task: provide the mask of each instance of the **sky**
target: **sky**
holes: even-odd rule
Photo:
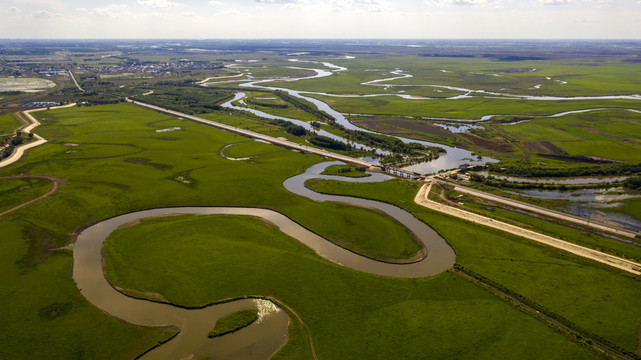
[[[194,39],[245,38],[340,38],[485,39],[641,39],[641,0],[347,0],[94,0],[0,0],[0,38],[143,39],[189,38]]]

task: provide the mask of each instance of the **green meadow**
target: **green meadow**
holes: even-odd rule
[[[118,286],[160,293],[170,302],[184,306],[201,306],[222,299],[252,294],[274,297],[295,310],[309,328],[319,359],[375,359],[408,358],[421,359],[426,357],[469,359],[567,358],[586,359],[599,357],[595,354],[560,335],[455,274],[448,272],[432,277],[416,279],[391,278],[366,274],[342,267],[321,258],[305,246],[256,220],[215,216],[181,216],[154,220],[114,232],[106,242],[106,260],[110,281]],[[290,342],[283,350],[288,359],[307,359],[312,357],[305,346],[306,334],[290,333]],[[181,242],[176,241],[174,233],[181,233]],[[164,276],[149,276],[160,273]]]
[[[641,161],[641,151],[639,139],[641,135],[641,122],[639,122],[639,114],[624,110],[604,110],[586,113],[571,114],[556,118],[543,118],[512,125],[489,125],[494,129],[521,143],[528,142],[548,142],[554,144],[562,151],[570,155],[594,156],[622,161],[637,162]]]
[[[459,220],[416,205],[413,200],[419,185],[399,180],[392,180],[381,183],[359,184],[329,181],[312,180],[307,183],[313,189],[320,192],[369,198],[391,203],[409,210],[418,218],[429,224],[450,243],[457,253],[457,263],[480,274],[537,303],[552,312],[562,316],[581,328],[608,340],[631,352],[635,351],[639,342],[637,331],[641,323],[641,309],[634,305],[641,296],[641,279],[610,267],[589,261],[521,238],[473,224],[467,224]]]
[[[36,131],[50,142],[30,150],[25,158],[11,166],[0,170],[0,177],[24,173],[54,176],[64,180],[58,192],[47,198],[0,218],[0,253],[3,291],[0,300],[4,307],[13,311],[4,314],[0,358],[70,358],[113,359],[134,357],[172,335],[175,331],[134,327],[107,316],[87,303],[77,290],[71,278],[72,256],[70,251],[62,248],[70,243],[80,229],[101,220],[134,210],[170,206],[249,206],[275,209],[323,236],[358,251],[373,250],[371,256],[391,257],[413,255],[419,248],[415,240],[397,223],[369,210],[331,203],[317,203],[291,194],[282,187],[282,180],[301,172],[321,159],[311,155],[303,155],[273,146],[254,142],[242,146],[257,145],[252,161],[232,161],[222,158],[219,153],[223,146],[248,139],[125,104],[93,107],[77,107],[37,113],[42,124]],[[4,207],[27,201],[48,190],[48,184],[30,181],[0,180],[0,188],[7,194],[29,184],[17,198],[11,198]],[[181,126],[179,131],[158,133],[154,130]],[[370,227],[372,223],[381,224],[376,228]]]
[[[360,169],[352,166],[342,165],[331,165],[326,167],[322,174],[325,175],[332,175],[358,178],[363,177],[367,177],[371,176],[370,174],[365,172],[364,168]]]
[[[0,136],[4,135],[9,134],[15,130],[23,124],[12,114],[2,114],[0,111]]]
[[[400,116],[405,116],[477,120],[486,115],[510,115],[526,117],[531,116],[548,116],[567,111],[601,108],[622,108],[641,109],[641,101],[635,100],[584,100],[562,101],[548,101],[476,97],[460,99],[405,99],[395,96],[390,96],[347,98],[319,95],[309,95],[327,103],[340,112],[352,114],[374,114]]]
[[[299,109],[278,97],[272,93],[262,92],[246,92],[247,97],[244,100],[247,105],[246,107],[266,112],[272,115],[290,118],[305,121],[319,121],[319,119],[309,113]]]
[[[52,185],[49,180],[37,178],[20,178],[18,179],[0,179],[0,213],[13,208],[29,200],[34,199],[45,194],[50,190]]]
[[[324,160],[318,156],[296,152],[126,104],[77,107],[33,113],[43,124],[34,131],[49,141],[31,150],[18,162],[0,170],[0,178],[19,174],[48,175],[63,180],[57,193],[0,218],[0,303],[4,309],[0,334],[0,359],[132,359],[177,334],[174,328],[139,328],[106,315],[83,299],[72,279],[73,256],[69,246],[83,228],[123,213],[159,207],[190,206],[241,206],[273,209],[340,246],[373,258],[389,260],[410,258],[422,249],[412,234],[395,221],[370,209],[334,203],[320,203],[286,192],[281,182]],[[598,359],[602,355],[559,333],[451,270],[428,278],[409,279],[378,276],[352,270],[326,260],[269,224],[251,217],[186,215],[145,220],[112,233],[103,249],[109,282],[130,294],[156,293],[177,306],[198,307],[249,294],[270,297],[292,309],[287,343],[273,359],[310,359],[312,342],[319,359]],[[530,117],[591,108],[608,109],[554,118],[539,118],[513,125],[490,123],[474,135],[514,147],[496,155],[508,162],[528,159],[559,167],[580,165],[539,157],[536,144],[545,143],[567,156],[596,156],[628,162],[641,162],[639,114],[624,109],[641,109],[641,100],[535,101],[477,97],[455,100],[443,99],[463,92],[420,85],[434,84],[530,95],[580,96],[639,94],[639,64],[594,59],[505,61],[494,58],[454,58],[361,54],[354,59],[326,59],[350,70],[319,79],[269,83],[274,86],[336,94],[389,94],[381,97],[349,98],[314,95],[342,113],[378,114],[380,119],[403,119],[389,127],[425,122],[421,117],[476,119],[489,114]],[[413,200],[420,183],[398,180],[367,184],[314,180],[306,184],[315,191],[374,199],[403,207],[437,231],[455,249],[458,264],[496,282],[585,330],[630,352],[638,351],[641,319],[641,278],[508,234],[456,219],[416,205]],[[314,75],[313,70],[285,68],[289,65],[320,69],[323,65],[286,62],[283,53],[228,53],[231,59],[263,59],[256,63],[236,62],[233,68],[147,79],[140,87],[152,89],[155,81],[202,79],[207,76],[249,73],[256,79]],[[464,200],[475,211],[587,246],[636,260],[641,259],[639,248],[534,218]],[[0,179],[0,212],[45,194],[51,187],[49,180],[33,179]],[[253,116],[226,110],[198,115],[208,119],[298,142],[306,141]],[[268,92],[247,91],[248,107],[305,121],[318,121],[310,114]],[[437,130],[411,127],[416,136],[472,146],[471,139]],[[391,87],[361,85],[367,81],[390,77],[397,68],[413,76],[384,83]],[[367,175],[351,166],[329,166],[325,174],[358,177]],[[0,136],[21,125],[14,115],[0,115]],[[627,200],[619,210],[639,219],[641,201]],[[140,50],[139,61],[169,61],[170,57]],[[138,79],[125,77],[107,79],[130,86],[132,95]],[[392,95],[401,93],[435,98],[406,100]],[[211,85],[215,87],[237,87],[237,81]],[[225,329],[233,329],[244,320],[232,319]]]
[[[413,87],[386,87],[361,85],[365,81],[395,77],[390,71],[400,69],[411,77],[384,82],[387,85],[443,85],[468,89],[533,95],[572,96],[588,95],[593,96],[634,94],[638,93],[638,84],[636,80],[641,72],[634,63],[628,63],[619,58],[613,57],[606,62],[599,59],[585,59],[505,61],[500,59],[475,57],[471,58],[400,55],[396,56],[378,54],[374,56],[359,56],[355,59],[334,59],[329,62],[350,69],[332,77],[288,83],[278,83],[277,86],[306,91],[327,92],[334,94],[361,94],[384,93],[402,91],[415,95],[430,96],[421,86]],[[452,90],[442,89],[443,93],[434,93],[434,97],[453,96]],[[322,67],[319,63],[313,67]]]

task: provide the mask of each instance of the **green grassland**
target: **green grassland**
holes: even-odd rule
[[[29,200],[34,199],[44,194],[51,189],[51,184],[47,179],[33,178],[23,178],[21,179],[0,179],[0,212],[8,210]]]
[[[0,177],[25,173],[49,175],[65,180],[56,194],[0,218],[0,259],[3,291],[0,295],[0,304],[11,311],[4,314],[0,358],[60,358],[115,359],[132,357],[174,334],[173,330],[137,328],[111,318],[87,303],[77,290],[71,278],[72,260],[71,251],[58,248],[68,245],[78,230],[95,222],[127,212],[155,207],[201,205],[249,206],[275,209],[323,236],[341,242],[367,246],[372,243],[361,244],[362,240],[379,239],[387,248],[402,254],[417,248],[416,242],[396,223],[372,211],[330,203],[317,203],[286,192],[281,185],[283,180],[301,172],[321,158],[310,155],[303,155],[273,146],[259,143],[252,161],[228,161],[218,154],[224,145],[247,140],[241,137],[125,104],[91,107],[77,107],[36,113],[42,124],[36,131],[50,142],[30,150],[23,160],[9,167],[0,169]],[[156,134],[155,129],[180,126],[183,130]],[[23,193],[21,199],[28,202],[35,194]],[[387,242],[388,238],[403,239],[402,244]],[[370,223],[381,223],[380,227],[372,228]],[[80,144],[75,148],[64,143]],[[15,188],[15,183],[2,188]]]
[[[255,220],[236,217],[221,218],[217,216],[181,216],[154,220],[115,232],[109,237],[106,247],[106,259],[110,280],[119,286],[159,292],[171,302],[185,306],[200,306],[217,300],[251,294],[274,297],[296,310],[310,330],[319,359],[339,359],[441,358],[474,359],[497,358],[597,358],[593,354],[528,317],[467,281],[450,272],[433,277],[418,279],[400,279],[370,275],[347,269],[318,257],[314,252],[289,237]],[[292,338],[284,350],[290,359],[304,359],[312,357],[302,346],[304,333]],[[180,242],[175,241],[175,232],[184,235]],[[150,277],[160,272],[163,276]]]
[[[208,337],[215,337],[219,336],[236,331],[244,327],[248,326],[254,322],[258,319],[258,311],[254,309],[248,309],[235,312],[218,320],[213,330],[209,333]]]
[[[531,121],[512,125],[489,125],[521,143],[543,141],[550,142],[569,155],[597,156],[609,159],[634,162],[641,162],[641,151],[639,138],[641,138],[641,121],[639,121],[639,114],[623,110],[604,110],[595,112],[566,115],[562,117],[535,119]]]
[[[548,60],[502,61],[495,58],[468,58],[379,55],[375,56],[360,56],[355,59],[345,60],[336,59],[329,62],[346,67],[350,70],[331,77],[310,81],[304,81],[277,85],[298,90],[329,92],[336,94],[351,93],[363,94],[380,93],[402,90],[414,95],[421,95],[420,88],[391,88],[386,91],[383,87],[366,86],[359,83],[372,80],[393,77],[389,72],[398,68],[414,77],[389,81],[384,84],[413,85],[444,85],[479,90],[535,95],[573,96],[588,95],[594,96],[632,94],[639,93],[638,84],[635,80],[641,72],[635,64],[624,62],[614,56],[606,61],[599,59]],[[533,88],[537,85],[543,85],[539,89]]]
[[[326,168],[322,173],[324,175],[333,175],[358,178],[363,177],[367,177],[372,176],[364,171],[360,171],[356,168],[352,166],[342,165],[331,165]]]
[[[428,223],[452,245],[456,252],[458,263],[490,279],[564,317],[580,327],[600,336],[630,351],[635,351],[639,340],[637,330],[641,322],[641,310],[634,305],[641,296],[641,282],[639,278],[599,264],[529,241],[498,231],[471,224],[465,224],[458,220],[416,205],[413,200],[419,185],[399,180],[393,180],[381,183],[357,184],[314,180],[308,183],[314,190],[329,193],[365,197],[393,203],[409,210],[420,219]]]
[[[0,113],[0,136],[12,133],[15,130],[23,124],[13,115],[11,114],[4,114]]]
[[[641,220],[641,199],[638,198],[634,199],[630,199],[624,200],[622,206],[612,209],[608,208],[602,209],[605,211],[611,211],[620,212],[628,215],[637,220]]]
[[[599,235],[591,232],[571,228],[554,222],[541,219],[534,217],[529,214],[524,214],[500,208],[493,202],[472,197],[466,194],[461,194],[450,190],[446,190],[446,194],[448,198],[459,203],[458,206],[466,210],[506,222],[527,229],[538,232],[587,247],[636,261],[641,263],[641,248],[608,238]],[[431,192],[438,191],[434,187]]]
[[[271,93],[259,92],[246,92],[245,102],[248,108],[259,110],[268,113],[272,115],[290,118],[305,121],[318,121],[320,120],[311,114],[300,109]],[[286,107],[284,108],[277,108],[273,106]]]
[[[567,111],[600,108],[622,108],[641,109],[641,102],[633,100],[584,100],[562,101],[548,101],[473,97],[462,99],[404,99],[394,96],[369,97],[365,98],[346,98],[318,95],[309,95],[327,103],[339,112],[354,114],[374,114],[439,118],[477,120],[485,115],[500,114],[520,116],[547,116]]]
[[[249,141],[244,141],[225,148],[223,152],[225,156],[233,158],[241,158],[252,157],[258,154],[265,155],[271,152],[278,152],[283,150],[263,142],[252,140],[247,140]]]

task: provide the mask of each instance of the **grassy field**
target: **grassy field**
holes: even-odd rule
[[[581,327],[606,339],[630,351],[635,351],[639,341],[637,329],[641,323],[641,310],[634,305],[641,296],[641,279],[600,264],[595,263],[501,232],[471,224],[462,225],[461,221],[426,209],[412,202],[419,185],[397,180],[382,183],[362,184],[357,185],[346,183],[337,186],[336,182],[314,181],[312,188],[317,191],[371,198],[396,204],[409,210],[420,219],[428,223],[452,245],[457,254],[457,262],[562,316]]]
[[[359,171],[356,167],[344,165],[331,165],[326,168],[322,173],[324,175],[336,175],[340,176],[360,178],[361,177],[367,177],[372,176],[367,173],[363,170],[364,171]]]
[[[636,261],[641,263],[641,248],[627,244],[590,232],[572,228],[550,221],[539,219],[528,214],[524,214],[500,208],[493,202],[473,197],[466,194],[461,194],[450,190],[446,190],[447,197],[452,201],[457,202],[460,208],[509,223],[527,229],[538,232],[587,247]],[[433,188],[432,192],[440,192],[440,189]]]
[[[258,319],[258,311],[254,309],[248,309],[235,312],[218,320],[214,328],[208,335],[210,337],[215,337],[224,335],[233,332],[250,325]]]
[[[346,98],[318,95],[309,95],[327,103],[335,109],[344,113],[361,114],[404,115],[409,116],[476,120],[485,115],[498,114],[528,116],[547,116],[567,111],[600,108],[622,108],[641,109],[641,102],[633,100],[586,100],[564,101],[545,101],[513,99],[487,98],[475,97],[455,100],[451,99],[404,99],[394,96],[388,96],[357,98]]]
[[[14,115],[10,114],[4,114],[0,113],[0,136],[3,135],[9,134],[22,125],[22,122],[17,119]]]
[[[588,113],[572,114],[557,118],[539,119],[512,125],[489,125],[493,128],[521,143],[534,143],[524,145],[534,147],[536,142],[550,142],[558,148],[558,152],[565,153],[569,155],[596,156],[604,158],[624,161],[637,162],[641,161],[641,141],[641,124],[639,120],[639,114],[623,110],[604,110]]]
[[[29,200],[34,199],[44,194],[50,190],[52,185],[47,179],[31,178],[32,179],[27,178],[23,179],[0,179],[0,213],[6,210],[8,210]]]
[[[50,142],[30,150],[24,160],[0,170],[0,177],[25,173],[50,175],[64,180],[57,194],[0,218],[0,286],[0,303],[5,309],[0,336],[0,358],[130,359],[174,335],[176,330],[133,327],[98,311],[80,295],[71,277],[73,257],[67,246],[81,228],[126,212],[165,206],[248,206],[275,209],[320,235],[350,249],[381,258],[411,257],[419,248],[414,239],[397,223],[369,210],[331,203],[318,203],[289,194],[281,182],[322,159],[316,156],[301,154],[125,104],[48,111],[35,114],[43,124],[35,130]],[[120,287],[160,293],[173,304],[195,307],[227,298],[255,294],[274,297],[296,311],[310,330],[320,359],[471,358],[591,359],[600,357],[452,272],[422,279],[397,279],[363,274],[323,260],[313,252],[258,220],[241,217],[182,216],[149,221],[117,232],[109,239],[106,252],[110,278]],[[342,184],[315,182],[314,189],[377,199],[402,206],[437,230],[455,248],[458,263],[557,313],[579,326],[632,352],[637,348],[641,309],[641,280],[608,267],[493,230],[435,213],[412,203],[418,184],[397,180],[374,184]],[[356,59],[328,60],[351,70],[330,77],[296,82],[279,82],[277,86],[341,93],[404,93],[436,97],[461,93],[416,86],[431,83],[508,92],[566,96],[638,93],[638,66],[617,61],[505,61],[482,59],[363,55]],[[512,126],[492,125],[480,136],[500,137],[513,144],[517,155],[537,152],[520,144],[548,142],[569,155],[594,155],[625,161],[640,161],[638,114],[614,109],[550,119],[539,119]],[[476,119],[485,114],[546,115],[569,110],[602,107],[641,109],[641,102],[618,100],[547,102],[497,99],[409,100],[389,96],[352,99],[319,96],[341,112]],[[497,215],[594,247],[604,247],[638,260],[638,249],[498,210]],[[232,60],[266,56],[257,64],[238,63],[236,69],[260,78],[310,75],[313,71],[283,68],[292,64],[276,54],[224,54]],[[34,198],[50,189],[47,180],[0,180],[0,211]],[[275,359],[309,359],[311,349],[305,327],[290,314],[289,341]],[[202,117],[298,141],[279,127],[222,110]],[[386,89],[359,83],[388,76],[397,67],[415,76],[390,82],[412,86]],[[153,78],[149,82],[204,77],[211,73],[200,72]],[[265,111],[311,118],[293,107],[279,109],[263,105]],[[627,201],[622,210],[639,218],[639,201]],[[255,92],[252,99],[282,105],[273,95]],[[140,61],[170,61],[166,56],[140,53]],[[0,115],[0,127],[15,128],[16,118]],[[138,79],[108,79],[134,87]],[[232,162],[220,156],[222,147],[226,156],[250,159]],[[533,157],[529,160],[558,165],[559,161]],[[160,133],[154,131],[172,126],[182,130]],[[451,142],[464,140],[446,137]]]
[[[312,115],[279,98],[272,93],[258,92],[246,92],[247,97],[244,99],[249,108],[258,110],[277,116],[285,117],[305,121],[319,121],[319,119]],[[284,106],[287,108],[276,108],[272,106]],[[259,104],[264,104],[267,106],[262,106]]]
[[[56,194],[0,218],[0,264],[2,273],[0,303],[11,312],[4,313],[0,358],[77,358],[108,359],[131,358],[171,335],[173,331],[137,328],[113,319],[89,305],[78,292],[71,278],[72,258],[69,250],[54,250],[69,244],[78,230],[92,223],[130,211],[167,206],[249,206],[275,209],[323,236],[341,242],[371,247],[370,239],[376,239],[389,250],[403,253],[418,245],[398,224],[374,212],[337,204],[312,202],[286,192],[282,186],[283,180],[303,171],[321,158],[288,151],[274,146],[253,142],[241,146],[254,147],[256,157],[249,161],[228,161],[218,154],[224,145],[248,139],[128,105],[120,105],[72,108],[37,113],[42,123],[36,132],[50,141],[46,144],[30,150],[23,160],[0,171],[0,177],[24,173],[50,175],[65,180]],[[25,193],[10,202],[29,201],[35,194]],[[157,134],[154,130],[180,126],[180,131]],[[3,189],[13,189],[20,185],[2,182]],[[53,319],[38,315],[39,309],[52,315]],[[389,242],[388,238],[404,240],[401,244]],[[375,229],[370,227],[371,222],[381,224]]]
[[[162,293],[170,302],[186,306],[199,306],[221,299],[249,294],[272,296],[295,309],[310,329],[319,359],[339,359],[442,358],[474,359],[495,358],[598,358],[594,354],[559,335],[467,281],[449,272],[434,277],[418,279],[399,279],[363,274],[326,261],[296,241],[257,221],[213,216],[186,216],[159,219],[115,232],[107,241],[106,257],[110,280],[119,286]],[[290,360],[311,358],[299,337],[304,334],[290,334],[290,342],[284,350]],[[175,241],[175,233],[184,234],[180,242]],[[160,272],[164,276],[149,276]]]
[[[400,56],[378,54],[374,56],[359,56],[355,59],[343,60],[337,59],[329,61],[335,64],[347,67],[349,71],[321,79],[279,84],[277,86],[309,91],[328,92],[335,94],[365,94],[395,92],[400,90],[410,94],[429,96],[422,87],[393,87],[389,88],[361,85],[362,82],[393,77],[390,71],[400,69],[413,77],[384,82],[387,85],[444,85],[470,89],[533,95],[571,96],[590,95],[594,96],[632,94],[639,93],[638,83],[634,79],[640,72],[635,64],[623,62],[618,58],[613,57],[607,60],[578,58],[574,60],[543,60],[505,61],[494,58],[475,58]],[[454,96],[451,90],[441,89],[445,96]]]

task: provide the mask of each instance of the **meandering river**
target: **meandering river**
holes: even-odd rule
[[[331,162],[314,165],[304,173],[285,180],[284,185],[289,191],[319,201],[334,201],[369,207],[382,211],[408,228],[427,249],[427,255],[418,261],[407,264],[393,264],[370,259],[340,247],[311,232],[284,215],[270,209],[229,207],[186,207],[153,209],[124,214],[98,223],[81,232],[73,246],[74,258],[73,277],[81,293],[90,302],[110,315],[130,323],[143,326],[177,326],[181,331],[175,338],[144,355],[141,359],[179,359],[194,354],[210,356],[219,359],[269,359],[286,341],[288,318],[287,314],[268,300],[259,298],[241,299],[211,305],[201,309],[186,309],[167,304],[132,298],[117,291],[106,279],[103,266],[102,248],[107,237],[121,225],[140,219],[168,214],[226,214],[259,217],[275,225],[283,232],[311,248],[320,256],[346,267],[374,274],[402,277],[423,277],[437,274],[452,267],[455,260],[455,252],[436,232],[404,210],[386,203],[349,197],[318,194],[304,187],[304,181],[313,178],[338,179],[345,181],[361,182],[384,181],[391,177],[375,173],[366,178],[351,178],[319,175],[325,167],[338,162]],[[219,318],[240,309],[261,307],[273,309],[259,321],[235,333],[211,339],[206,336]]]
[[[308,60],[290,59],[290,62],[320,64],[333,70],[303,68],[317,72],[315,75],[297,78],[277,78],[251,81],[239,84],[243,87],[274,91],[278,90],[286,92],[290,95],[310,102],[333,117],[336,122],[348,129],[374,133],[373,131],[357,126],[347,120],[343,114],[331,108],[327,103],[305,95],[320,95],[338,97],[362,97],[397,96],[405,99],[420,100],[428,100],[432,98],[403,94],[340,95],[321,92],[301,91],[278,87],[263,85],[268,82],[282,81],[288,82],[320,78],[330,76],[337,72],[346,71],[347,68],[330,63]],[[396,76],[363,82],[362,85],[379,86],[387,87],[420,86],[449,89],[464,92],[464,94],[451,97],[446,99],[455,100],[481,96],[486,97],[499,97],[504,99],[550,101],[597,100],[611,100],[616,99],[641,100],[641,95],[593,96],[564,97],[523,95],[504,93],[434,84],[417,85],[391,84],[384,83],[413,76],[397,68],[389,73]],[[478,158],[469,151],[461,148],[393,135],[385,134],[397,138],[406,143],[414,142],[429,146],[438,146],[444,148],[448,153],[435,160],[406,167],[405,169],[423,174],[434,173],[440,170],[456,168],[465,163],[474,165],[498,161],[488,157]],[[222,106],[239,110],[249,111],[260,116],[270,118],[277,118],[295,123],[311,131],[315,131],[305,121],[274,116],[264,112],[232,105],[232,101],[241,99],[245,96],[237,93],[236,98]],[[571,114],[605,110],[605,108],[593,108],[570,111],[566,111],[550,115],[538,116],[527,116],[533,118],[555,118]],[[488,121],[495,117],[508,115],[494,114],[489,114],[473,120],[441,118],[428,118],[434,120],[458,122],[481,122]],[[368,150],[372,149],[324,131],[316,131],[321,135]],[[635,109],[622,109],[634,112],[640,112]],[[379,150],[375,149],[380,154],[384,153]]]

